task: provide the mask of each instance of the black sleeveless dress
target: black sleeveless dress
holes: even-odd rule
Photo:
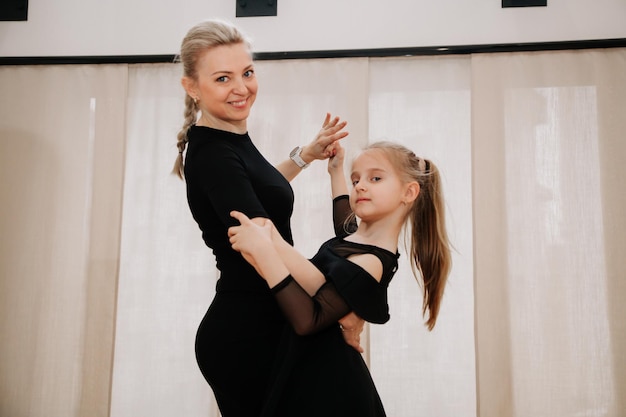
[[[288,325],[266,283],[228,242],[227,229],[239,223],[228,214],[233,210],[241,211],[250,218],[263,217],[270,218],[286,241],[292,242],[290,223],[294,197],[290,184],[258,151],[246,133],[242,135],[205,127],[192,126],[188,133],[188,147],[185,160],[185,175],[188,203],[192,214],[201,229],[204,242],[213,250],[220,273],[216,286],[216,294],[198,328],[195,349],[199,368],[212,389],[223,417],[257,417],[269,393],[269,378],[274,368],[278,346]]]
[[[368,369],[360,353],[345,343],[337,320],[352,310],[368,322],[382,324],[389,320],[387,297],[387,288],[397,269],[399,254],[374,246],[354,243],[345,240],[338,219],[343,217],[336,212],[349,209],[347,198],[339,198],[334,201],[336,229],[339,235],[323,244],[311,261],[325,276],[327,281],[312,298],[289,276],[272,290],[281,308],[295,330],[282,340],[280,355],[283,359],[282,368],[273,375],[272,390],[262,413],[262,417],[380,417],[386,415],[381,401]],[[373,254],[381,260],[383,267],[383,275],[380,283],[359,266],[346,259],[350,254]]]

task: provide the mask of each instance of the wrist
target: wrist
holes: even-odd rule
[[[280,260],[280,256],[277,250],[271,245],[265,245],[264,249],[259,249],[253,257],[257,267],[260,271],[261,275],[268,281],[279,278],[284,275],[285,269],[286,269]]]
[[[301,151],[300,156],[307,164],[309,164],[315,160],[315,155],[311,155],[309,151],[310,148],[309,145],[305,145],[301,147]]]
[[[283,253],[284,253],[285,249],[287,249],[292,246],[288,243],[288,242],[281,238],[282,239],[272,239],[273,247],[279,255]]]
[[[344,171],[343,169],[343,165],[339,165],[337,166],[329,166],[328,169],[328,173],[332,176],[339,175],[339,174],[343,175]]]
[[[304,148],[298,146],[291,151],[289,155],[290,158],[299,168],[303,169],[307,168],[311,160],[308,161],[302,158],[302,156],[304,152]]]

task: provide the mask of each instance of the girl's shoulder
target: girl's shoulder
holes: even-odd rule
[[[372,255],[378,258],[382,264],[382,269],[383,269],[381,282],[384,284],[388,284],[398,267],[398,260],[400,256],[398,252],[394,253],[386,249],[374,245],[364,244],[348,241],[341,237],[336,237],[326,242],[325,246],[339,256],[343,258],[347,258],[354,255],[362,255],[367,254]]]

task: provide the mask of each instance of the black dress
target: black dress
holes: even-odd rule
[[[368,322],[382,324],[389,320],[387,297],[387,288],[397,269],[399,254],[374,246],[345,241],[340,225],[336,222],[343,217],[337,214],[337,208],[348,207],[347,198],[339,198],[334,201],[336,230],[340,235],[323,244],[319,251],[311,260],[325,276],[327,281],[312,298],[289,276],[272,290],[281,308],[295,330],[282,342],[280,355],[283,359],[282,368],[273,375],[272,390],[261,416],[268,417],[380,417],[386,414],[368,369],[360,353],[345,343],[337,320],[352,310]],[[359,266],[346,259],[350,254],[373,254],[381,260],[383,267],[382,279],[379,283],[372,276]]]
[[[237,134],[205,127],[192,126],[188,133],[188,147],[185,162],[185,175],[189,207],[202,232],[202,236],[207,246],[213,250],[220,273],[216,286],[216,294],[198,329],[196,340],[196,356],[201,372],[213,390],[223,417],[253,417],[259,415],[262,405],[268,394],[271,371],[275,366],[276,352],[285,331],[289,327],[266,283],[229,243],[226,229],[239,223],[228,214],[233,210],[241,211],[249,217],[266,217],[271,219],[285,240],[291,243],[290,217],[293,209],[293,193],[288,181],[259,153],[247,134]]]

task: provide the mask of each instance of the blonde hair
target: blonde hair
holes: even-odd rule
[[[203,53],[217,46],[243,43],[250,47],[250,42],[246,36],[232,24],[219,20],[210,20],[199,23],[191,28],[183,39],[178,60],[182,63],[184,76],[194,80],[198,79],[197,67],[198,61]],[[177,136],[178,155],[176,159],[172,173],[182,179],[184,175],[183,153],[187,143],[187,131],[196,121],[199,108],[193,98],[186,94],[185,98],[184,121],[183,126]]]
[[[451,267],[451,252],[445,224],[444,205],[441,182],[438,168],[431,161],[417,157],[412,151],[401,145],[392,142],[382,141],[368,145],[365,149],[373,149],[380,150],[390,161],[404,180],[408,182],[415,181],[420,185],[419,195],[412,204],[405,220],[405,224],[409,223],[410,228],[405,229],[409,238],[409,256],[412,269],[415,276],[423,290],[422,313],[424,317],[428,311],[428,317],[425,324],[430,331],[434,328],[440,308],[445,286]]]

